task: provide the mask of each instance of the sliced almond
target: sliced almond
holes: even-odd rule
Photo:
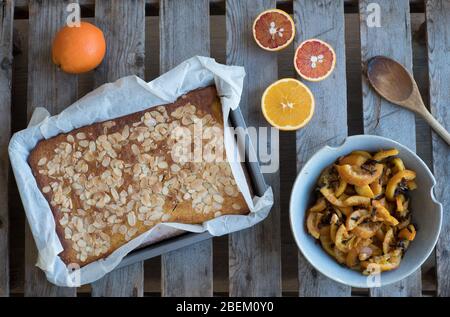
[[[37,164],[38,166],[42,166],[46,164],[47,160],[47,159],[48,158],[44,157],[40,159]]]
[[[76,134],[76,138],[79,140],[83,140],[86,139],[86,134],[83,132],[79,132]]]

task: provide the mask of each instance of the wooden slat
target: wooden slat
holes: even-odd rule
[[[0,97],[0,191],[0,297],[9,295],[9,226],[8,203],[8,176],[9,172],[8,145],[10,136],[11,120],[11,95],[12,63],[12,40],[14,7],[14,0],[0,1]]]
[[[161,0],[160,5],[160,72],[164,73],[186,59],[196,55],[210,55],[209,5],[208,0],[186,0],[182,1],[172,0]],[[212,296],[213,291],[212,266],[212,241],[211,239],[163,255],[161,263],[162,267],[162,296]]]
[[[449,109],[450,93],[448,86],[450,79],[450,66],[448,60],[448,53],[450,50],[450,0],[428,0],[426,3],[426,18],[427,26],[428,54],[430,105],[431,111],[435,118],[448,130],[450,130],[450,113]],[[442,228],[439,240],[436,249],[437,283],[437,295],[444,297],[450,296],[450,220],[450,147],[437,135],[434,132],[432,137],[433,157],[433,163],[434,173],[437,183],[434,190],[437,200],[443,204],[444,215]]]
[[[405,0],[392,1],[388,0],[361,0],[359,4],[361,37],[361,57],[363,62],[376,55],[383,55],[393,58],[412,70],[412,57],[411,34],[409,2]],[[416,147],[415,128],[415,119],[413,113],[393,105],[382,99],[370,88],[366,78],[363,78],[362,86],[363,94],[363,108],[364,128],[365,134],[374,134],[384,136],[395,140],[415,151]],[[380,288],[371,288],[370,296],[421,296],[421,274],[419,270],[400,282]],[[372,3],[378,3],[381,9],[381,27],[368,27],[366,22],[368,13],[367,6]]]
[[[143,78],[144,74],[145,36],[145,0],[128,1],[116,0],[97,0],[95,3],[95,24],[104,31],[107,44],[107,52],[104,61],[95,72],[95,84],[98,86],[106,82],[113,82],[121,77],[134,74]],[[143,296],[143,285],[144,275],[143,262],[138,262],[108,274],[100,280],[92,284],[92,296]]]
[[[272,186],[275,198],[275,203],[268,217],[261,223],[251,228],[231,234],[229,238],[229,277],[230,281],[229,290],[230,296],[281,296],[281,256],[279,190],[280,186],[279,171],[265,175],[266,182]],[[240,106],[248,126],[259,128],[269,126],[261,113],[260,102],[263,91],[270,84],[278,78],[277,55],[263,50],[256,45],[251,32],[253,22],[259,13],[276,5],[274,0],[248,1],[226,0],[227,64],[244,66],[247,72]],[[258,145],[270,147],[270,137],[268,143]]]
[[[16,6],[19,7],[26,7],[28,3],[29,0],[16,0]],[[161,0],[145,0],[146,4],[153,6],[158,6],[160,1]],[[292,0],[278,0],[276,1],[277,5],[288,5],[294,1]],[[83,5],[93,5],[96,0],[79,0],[80,4]],[[219,5],[223,4],[226,0],[210,0],[208,1],[212,4]],[[346,5],[356,5],[358,0],[346,0],[344,1]],[[410,3],[419,5],[423,4],[423,0],[410,0]]]
[[[297,132],[297,167],[299,171],[310,157],[319,149],[326,145],[339,145],[347,136],[347,112],[345,52],[345,33],[344,4],[342,0],[335,1],[295,0],[294,5],[294,15],[297,31],[295,41],[296,47],[304,40],[310,38],[318,38],[330,43],[335,50],[337,59],[335,69],[331,76],[320,83],[306,83],[314,93],[316,104],[314,116],[307,126]],[[299,296],[350,296],[351,288],[331,280],[315,270],[299,252],[298,274],[299,280]]]
[[[74,1],[44,0],[35,0],[29,2],[29,45],[28,58],[29,62],[28,69],[28,101],[27,110],[29,119],[35,107],[45,106],[51,114],[57,114],[77,99],[77,76],[66,74],[61,71],[51,62],[51,46],[54,35],[64,25],[66,17],[66,5]],[[25,296],[76,296],[76,288],[63,288],[57,287],[47,281],[43,272],[35,266],[37,255],[37,250],[29,228],[26,223],[25,254],[25,284],[24,288]]]

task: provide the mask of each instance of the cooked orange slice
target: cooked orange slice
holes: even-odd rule
[[[314,212],[316,213],[310,212],[307,218],[307,228],[309,233],[316,239],[318,239],[320,236],[320,232],[318,226],[321,219],[323,215],[324,214],[320,213]]]
[[[392,228],[389,228],[385,235],[382,245],[382,249],[384,254],[385,254],[389,253],[391,246],[391,245],[394,241],[394,233]]]
[[[307,124],[313,116],[315,104],[313,95],[309,88],[299,81],[292,78],[285,78],[277,81],[270,85],[265,91],[262,97],[262,112],[267,121],[273,126],[281,130],[295,130],[300,128]]]
[[[374,236],[381,227],[383,223],[377,222],[372,222],[370,223],[363,223],[354,228],[352,231],[355,235],[363,239],[368,239]]]
[[[344,164],[360,166],[366,162],[369,158],[365,156],[358,154],[352,154],[348,155],[339,160],[339,165],[346,165]]]
[[[368,185],[378,179],[381,175],[383,171],[383,164],[375,164],[373,170],[374,171],[369,171],[360,167],[346,164],[344,165],[336,165],[336,168],[341,178],[345,180],[347,183],[358,186],[363,186]]]
[[[297,72],[304,79],[311,81],[319,81],[325,79],[333,72],[336,61],[336,56],[332,47],[327,43],[318,39],[308,39],[300,44],[296,50],[294,58],[294,65]]]
[[[353,212],[352,212],[350,216],[346,218],[346,227],[347,231],[351,231],[365,220],[370,217],[370,214],[368,210],[364,209],[359,209]]]
[[[340,251],[344,252],[348,252],[351,248],[351,243],[353,242],[352,237],[347,231],[345,226],[343,223],[339,228],[336,233],[335,241],[335,245]]]
[[[403,161],[402,162],[401,158],[395,157],[397,158],[392,159],[392,162],[394,166],[393,168],[393,172],[395,173],[399,171],[405,170],[405,167]]]
[[[372,192],[375,198],[376,197],[383,193],[383,188],[379,181],[377,180],[369,185]]]
[[[373,157],[372,156],[369,152],[360,150],[357,150],[350,153],[353,154],[363,156],[369,159]]]
[[[380,151],[375,154],[372,159],[376,161],[380,161],[391,156],[393,156],[398,155],[399,151],[398,150],[394,148],[394,149]]]
[[[372,200],[372,204],[376,211],[374,217],[373,216],[373,221],[384,221],[389,224],[395,226],[399,224],[399,221],[394,217],[390,214],[389,210],[384,207],[380,202],[376,200]]]
[[[418,188],[416,187],[418,187],[416,182],[413,180],[409,180],[411,181],[407,181],[407,185],[409,190],[414,190]]]
[[[340,197],[344,192],[347,186],[347,183],[343,180],[341,180],[343,179],[339,180],[339,184],[335,191],[335,193],[336,197]]]
[[[377,274],[386,271],[392,270],[396,268],[400,265],[401,257],[401,251],[395,250],[387,254],[379,256],[372,257],[369,261],[365,261],[361,263],[361,267],[364,269],[363,274],[366,275]]]
[[[350,206],[370,206],[370,198],[362,196],[354,195],[344,200],[344,202],[345,206],[349,207]]]
[[[331,218],[330,221],[330,237],[333,243],[335,242],[336,233],[339,227],[340,220],[339,219],[338,215],[335,213],[334,213]]]
[[[330,232],[330,226],[325,226],[320,229],[320,236],[319,240],[320,240],[322,246],[327,253],[334,257],[334,248],[333,250],[334,244],[332,240],[331,241]]]
[[[369,185],[366,185],[362,186],[355,186],[355,189],[358,194],[358,195],[370,198],[374,198],[374,194],[370,186]]]
[[[325,186],[323,186],[320,190],[320,191],[325,198],[332,204],[338,207],[347,207],[344,203],[344,202],[337,198],[336,197],[334,192],[329,188]]]
[[[414,225],[411,224],[401,230],[400,231],[398,234],[398,238],[403,239],[410,240],[408,241],[413,241],[415,237],[416,233],[416,229],[415,229]]]
[[[295,34],[295,27],[294,22],[287,12],[277,9],[269,9],[258,15],[253,24],[253,35],[256,42],[262,49],[269,51],[278,51],[288,46],[293,41]]]
[[[390,178],[386,187],[386,191],[385,194],[387,199],[393,201],[394,197],[395,191],[399,183],[404,179],[408,181],[415,179],[416,175],[417,174],[413,171],[409,170],[404,170],[397,172],[395,175]]]
[[[324,210],[327,206],[325,199],[323,197],[319,197],[321,198],[318,198],[315,204],[311,207],[310,207],[309,211],[312,212],[319,212]]]

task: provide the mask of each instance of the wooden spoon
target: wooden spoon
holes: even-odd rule
[[[367,61],[367,76],[369,81],[377,93],[390,102],[411,110],[422,116],[427,123],[444,139],[446,143],[450,145],[450,135],[445,129],[430,113],[425,106],[421,97],[417,84],[409,71],[401,64],[387,57],[381,56],[376,56]]]

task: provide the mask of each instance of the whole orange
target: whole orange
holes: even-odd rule
[[[64,71],[68,73],[77,74],[87,72],[97,67],[102,61],[105,55],[106,49],[106,42],[102,31],[91,23],[85,22],[81,22],[79,27],[75,26],[71,27],[66,26],[59,30],[53,42],[52,49],[52,61],[56,64]]]

